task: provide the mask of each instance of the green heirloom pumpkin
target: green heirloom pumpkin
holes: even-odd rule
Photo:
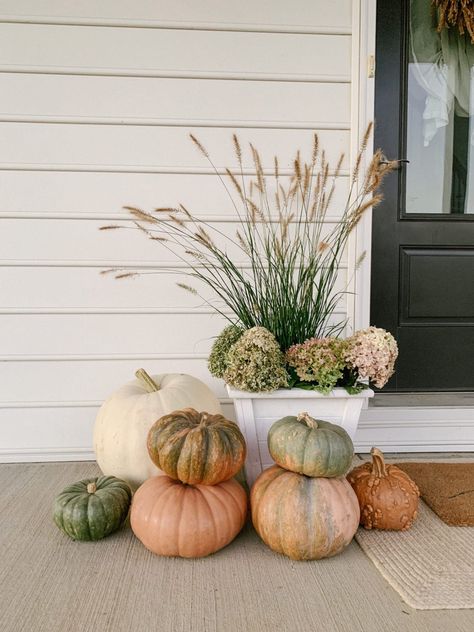
[[[315,420],[306,413],[301,413],[297,417],[289,416],[279,420],[272,425],[268,434],[268,446],[270,454],[276,463],[284,469],[311,477],[323,477],[328,478],[341,476],[346,473],[352,462],[354,451],[352,440],[346,431],[342,427],[323,420]]]
[[[150,457],[157,467],[170,477],[191,485],[215,485],[234,477],[244,464],[246,455],[246,447],[245,440],[237,424],[218,414],[210,414],[206,412],[199,412],[192,408],[180,409],[158,419],[149,431],[147,444]]]
[[[132,494],[129,485],[124,481],[112,476],[103,476],[98,478],[85,479],[68,486],[55,498],[53,509],[53,519],[57,526],[69,536],[75,540],[90,541],[98,540],[119,529],[128,514]]]

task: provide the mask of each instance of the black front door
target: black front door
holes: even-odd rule
[[[389,175],[384,184],[384,200],[374,213],[373,226],[371,310],[371,322],[392,332],[398,341],[400,351],[396,373],[384,389],[389,392],[474,391],[474,44],[455,27],[437,32],[437,15],[432,13],[431,0],[378,0],[376,66],[375,147],[380,147],[390,159],[406,159],[397,171]]]

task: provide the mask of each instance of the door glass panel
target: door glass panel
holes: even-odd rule
[[[410,161],[406,169],[406,189],[405,212],[428,214],[474,214],[474,47],[468,35],[461,35],[457,27],[445,28],[439,33],[437,29],[437,14],[433,12],[431,0],[410,0],[410,25],[408,56],[408,72],[406,157]]]

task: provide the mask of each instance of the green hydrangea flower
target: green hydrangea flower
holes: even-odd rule
[[[252,392],[270,392],[282,387],[288,386],[288,376],[285,369],[284,356],[274,335],[264,327],[253,327],[245,332],[231,347],[227,355],[227,367],[223,376],[226,382],[231,386],[240,390]]]
[[[235,325],[229,325],[222,331],[216,339],[212,347],[210,355],[208,359],[208,367],[211,374],[217,378],[223,378],[228,363],[227,359],[228,353],[233,344],[243,335],[244,329]]]
[[[323,393],[328,393],[335,387],[338,380],[342,378],[346,363],[344,355],[346,347],[345,341],[335,338],[311,338],[300,344],[296,344],[289,348],[286,354],[286,361],[302,382],[313,383],[315,389]]]

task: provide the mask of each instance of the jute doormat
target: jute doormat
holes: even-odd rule
[[[474,526],[474,463],[447,463],[407,462],[396,464],[402,469],[415,481],[420,490],[421,497],[442,520],[449,525],[456,526]]]
[[[356,540],[386,580],[401,596],[407,604],[416,609],[451,609],[474,608],[474,529],[470,528],[448,526],[421,500],[417,519],[409,530],[402,532],[358,529]]]

